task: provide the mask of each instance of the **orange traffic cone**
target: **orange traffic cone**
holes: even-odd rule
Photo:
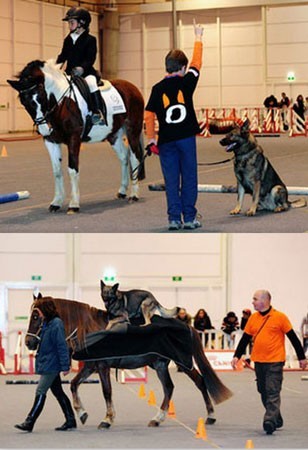
[[[148,404],[152,406],[155,406],[156,404],[156,400],[155,395],[153,390],[150,390],[149,395]]]
[[[144,384],[141,384],[139,390],[138,397],[141,398],[145,398],[146,396]]]
[[[3,145],[1,153],[1,157],[7,157],[8,155],[7,150],[5,146],[6,145]]]
[[[169,417],[176,418],[176,414],[175,410],[174,403],[171,399],[170,401],[168,410],[168,414],[167,414]]]
[[[245,448],[251,449],[254,448],[254,444],[252,440],[247,440],[246,443]]]
[[[199,418],[196,431],[195,438],[206,440],[207,440],[207,435],[205,427],[204,419],[203,418]]]

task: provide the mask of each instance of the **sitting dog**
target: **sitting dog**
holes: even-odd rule
[[[254,216],[257,210],[268,210],[276,212],[286,211],[290,206],[297,207],[301,207],[306,206],[306,201],[302,199],[292,202],[288,201],[288,194],[286,186],[264,154],[262,148],[249,130],[250,123],[247,118],[241,126],[237,126],[220,141],[221,145],[226,147],[227,152],[234,152],[234,170],[237,181],[238,196],[236,207],[229,212],[232,216],[240,213],[242,208],[245,193],[252,194],[252,204],[246,213],[249,216]]]
[[[131,322],[134,324],[140,324],[147,325],[151,323],[151,318],[158,309],[163,318],[173,318],[177,315],[179,308],[175,307],[171,309],[164,308],[149,291],[135,289],[127,291],[121,291],[118,289],[119,283],[112,286],[107,286],[101,279],[101,296],[107,310],[109,323],[106,329],[111,329],[116,323]]]

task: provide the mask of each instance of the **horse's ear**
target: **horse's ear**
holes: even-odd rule
[[[105,286],[106,286],[103,280],[100,280],[100,285],[102,291]]]
[[[7,81],[11,86],[13,88],[19,92],[21,89],[21,85],[19,80],[7,80]]]
[[[33,294],[33,298],[35,302],[37,300],[43,298],[42,294],[41,293],[41,292],[36,293],[38,294]]]

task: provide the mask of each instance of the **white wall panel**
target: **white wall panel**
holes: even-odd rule
[[[231,258],[229,262],[229,269],[231,286],[230,293],[230,300],[234,309],[239,313],[245,306],[253,309],[251,304],[253,293],[258,289],[268,289],[272,295],[272,303],[274,307],[286,313],[290,318],[294,327],[298,330],[302,319],[308,310],[308,302],[306,292],[307,267],[308,263],[308,234],[289,234],[232,234],[232,241]]]

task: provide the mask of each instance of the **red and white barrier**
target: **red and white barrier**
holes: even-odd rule
[[[124,384],[125,383],[134,383],[134,382],[138,383],[142,382],[143,383],[147,383],[148,379],[148,369],[146,365],[144,368],[130,370],[128,369],[122,369],[120,375],[120,382]]]
[[[2,345],[2,334],[0,331],[0,374],[7,374],[7,372],[5,368],[5,351]]]
[[[197,111],[197,115],[200,128],[200,137],[211,137],[214,132],[215,126],[219,130],[219,134],[223,134],[225,129],[237,123],[243,122],[248,118],[250,122],[250,131],[253,133],[261,133],[269,135],[280,133],[284,133],[289,130],[289,136],[304,136],[308,137],[308,122],[296,114],[292,107],[287,109],[275,108],[244,108],[238,109],[232,108],[203,108]]]

